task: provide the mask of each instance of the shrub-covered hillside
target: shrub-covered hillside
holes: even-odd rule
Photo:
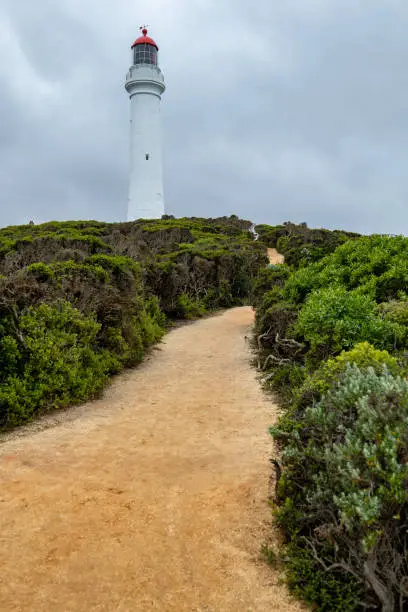
[[[289,265],[297,266],[307,265],[320,259],[334,250],[340,245],[348,240],[359,237],[359,234],[336,230],[332,231],[325,229],[309,229],[306,223],[296,224],[290,222],[286,222],[281,225],[274,226],[264,225],[259,225],[255,228],[261,240],[269,247],[276,248],[278,252],[285,256],[285,262]]]
[[[255,243],[248,229],[252,223],[232,217],[216,219],[168,219],[115,224],[96,222],[54,222],[0,229],[0,428],[15,427],[45,410],[74,403],[91,397],[103,387],[110,375],[139,362],[147,349],[163,335],[169,320],[176,318],[193,318],[215,309],[243,303],[251,292],[253,279],[266,260],[263,245]]]
[[[322,258],[306,264],[302,244],[290,259],[291,265],[269,267],[261,272],[252,295],[256,306],[256,332],[265,384],[278,394],[283,409],[279,421],[271,430],[279,451],[279,463],[275,464],[279,478],[275,511],[276,518],[286,537],[285,559],[291,588],[321,611],[381,610],[385,612],[408,610],[408,399],[407,366],[408,332],[408,238],[375,235],[367,237],[352,236]]]

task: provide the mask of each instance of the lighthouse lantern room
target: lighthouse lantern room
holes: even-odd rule
[[[128,221],[143,218],[160,218],[164,213],[162,158],[162,146],[160,112],[161,95],[165,90],[164,77],[158,65],[158,47],[154,40],[149,37],[146,27],[141,27],[142,35],[133,44],[131,48],[131,60],[132,64],[126,77],[125,87],[130,97],[131,108],[130,115],[130,170],[128,208]]]

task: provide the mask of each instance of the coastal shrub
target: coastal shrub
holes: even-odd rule
[[[66,302],[61,302],[53,305],[42,304],[37,307],[31,307],[21,317],[19,324],[19,341],[9,333],[1,337],[1,347],[7,349],[7,357],[8,369],[2,371],[2,377],[0,387],[0,422],[2,427],[15,426],[30,419],[40,411],[65,405],[86,399],[96,394],[104,385],[115,357],[106,352],[98,350],[97,337],[100,326],[92,317],[83,314]]]
[[[273,238],[292,262],[283,285],[268,287],[263,276],[256,285],[260,291],[253,297],[256,308],[256,332],[260,349],[260,362],[265,385],[278,394],[282,409],[278,423],[271,429],[280,457],[276,457],[282,471],[276,491],[275,519],[286,537],[284,556],[290,588],[319,610],[379,610],[393,612],[408,609],[407,527],[408,455],[407,421],[408,407],[407,383],[408,309],[408,239],[401,236],[375,236],[354,237],[316,261],[304,250],[307,246],[290,227],[287,232]],[[284,312],[292,314],[285,325],[278,326]],[[290,255],[290,247],[299,251]]]
[[[331,388],[335,385],[339,383],[348,366],[355,365],[362,371],[366,371],[369,367],[373,368],[376,373],[380,375],[385,366],[392,375],[404,375],[404,370],[399,363],[397,358],[393,356],[386,350],[381,350],[376,348],[368,342],[362,342],[357,344],[351,349],[347,351],[342,351],[339,355],[324,362],[313,373],[308,376],[300,387],[293,392],[293,409],[298,411],[298,418],[302,418],[303,412],[306,406],[320,400],[322,396]]]
[[[366,341],[355,345],[350,351],[343,351],[335,357],[321,363],[317,370],[309,373],[304,366],[293,364],[288,364],[279,368],[271,379],[275,388],[283,402],[284,409],[281,414],[279,425],[280,437],[275,431],[275,439],[280,445],[284,445],[288,433],[298,426],[301,427],[304,413],[308,406],[314,405],[330,390],[340,383],[347,369],[351,366],[357,366],[361,372],[366,372],[370,367],[379,375],[386,369],[394,376],[404,376],[406,372],[406,366],[402,367],[397,358],[386,351],[377,349]]]
[[[285,258],[287,264],[296,268],[307,266],[321,259],[332,252],[340,245],[350,240],[358,238],[359,235],[355,233],[336,230],[332,231],[325,229],[309,229],[306,223],[296,224],[289,222],[285,222],[284,224],[276,226],[260,225],[256,226],[256,230],[260,237],[260,240],[269,247],[276,248]]]
[[[336,285],[348,290],[355,289],[364,294],[369,295],[378,303],[393,300],[403,300],[407,298],[408,267],[406,263],[408,254],[408,238],[401,236],[395,237],[374,235],[360,237],[346,242],[320,260],[296,271],[292,274],[285,286],[285,298],[299,304],[303,302],[309,293],[317,289]]]
[[[363,341],[367,341],[381,348],[392,348],[402,344],[405,336],[403,327],[397,323],[382,319],[376,315],[376,305],[369,296],[365,296],[336,286],[329,287],[315,291],[309,296],[300,310],[294,329],[295,334],[307,341],[310,347],[310,356],[319,360],[324,359],[345,349],[350,348],[355,344]]]
[[[178,318],[190,319],[194,319],[202,316],[205,314],[205,310],[204,306],[200,302],[192,300],[189,296],[183,293],[177,298],[176,314]]]
[[[355,599],[359,609],[370,607],[388,612],[403,610],[408,602],[407,574],[408,516],[408,384],[406,380],[389,372],[385,365],[380,373],[370,366],[364,372],[355,365],[348,365],[338,384],[332,386],[320,401],[306,408],[301,421],[295,419],[292,430],[280,431],[279,422],[270,432],[283,444],[282,455],[283,474],[279,487],[281,505],[277,511],[277,520],[292,542],[286,553],[291,560],[288,566],[292,585],[304,585],[305,571],[309,571],[309,598],[322,608],[320,591],[334,580],[338,582],[337,590],[344,588],[344,601],[348,600],[350,584],[355,583]],[[327,580],[326,586],[318,586],[312,574],[314,570],[321,573],[323,568]]]
[[[312,550],[304,546],[302,542],[299,546],[296,541],[292,541],[285,549],[284,558],[286,570],[287,583],[291,592],[313,606],[312,609],[321,612],[356,612],[361,610],[362,589],[359,582],[352,576],[336,571],[329,572],[315,560]],[[326,554],[330,554],[333,546],[327,542],[326,549]]]
[[[269,340],[274,345],[277,335],[282,338],[290,335],[292,327],[297,320],[298,314],[297,308],[290,303],[279,300],[279,292],[276,288],[266,294],[264,302],[260,308],[256,311],[256,330],[258,335],[262,337],[264,347],[267,347]]]
[[[0,228],[0,361],[1,427],[10,427],[20,424],[46,409],[83,400],[97,392],[112,374],[140,362],[149,346],[159,341],[168,325],[167,318],[196,318],[211,310],[245,303],[252,290],[253,279],[266,260],[265,246],[255,241],[249,231],[252,223],[233,216],[214,219],[193,218],[150,220],[111,224],[97,221],[52,222]]]
[[[388,321],[393,321],[391,322],[397,323],[403,326],[408,327],[408,300],[399,301],[395,300],[384,302],[379,304],[377,310],[380,317]]]
[[[271,265],[265,268],[261,269],[253,284],[251,298],[253,306],[257,308],[262,305],[263,301],[265,298],[265,294],[273,290],[282,289],[290,273],[290,269],[284,263],[279,265]],[[282,291],[276,291],[276,295],[281,295]]]

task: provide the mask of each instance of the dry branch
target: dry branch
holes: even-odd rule
[[[276,357],[275,355],[271,354],[269,355],[268,355],[263,365],[262,370],[264,371],[268,365],[269,361],[272,361],[279,365],[283,365],[288,363],[292,363],[290,359]]]

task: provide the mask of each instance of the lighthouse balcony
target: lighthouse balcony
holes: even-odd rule
[[[143,85],[154,88],[162,93],[165,89],[164,77],[160,69],[156,66],[145,64],[141,64],[132,66],[126,76],[126,81],[125,86],[128,91],[132,90],[136,88],[138,89]]]
[[[154,93],[159,96],[165,89],[164,77],[160,69],[156,66],[145,64],[139,64],[131,67],[126,77],[125,87],[130,94],[145,90],[146,88],[146,92]]]
[[[125,80],[136,80],[148,78],[150,80],[160,81],[164,83],[164,78],[160,68],[151,64],[139,64],[131,66]]]

